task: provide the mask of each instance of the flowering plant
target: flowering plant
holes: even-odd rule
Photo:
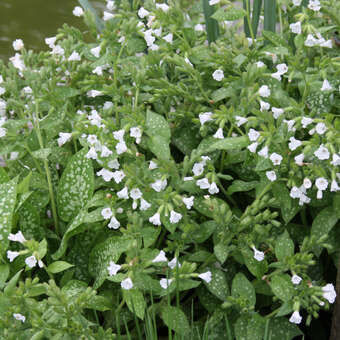
[[[122,324],[137,337],[143,338],[138,320],[149,320],[149,314],[158,315],[171,334],[186,336],[195,329],[208,330],[211,339],[227,335],[229,339],[261,339],[271,333],[272,339],[293,338],[303,332],[296,324],[308,324],[335,301],[334,275],[327,275],[338,265],[340,154],[338,52],[332,41],[332,34],[339,26],[340,7],[336,1],[279,1],[280,34],[266,31],[255,40],[238,33],[237,25],[229,25],[229,21],[242,19],[247,13],[226,1],[210,1],[209,5],[218,7],[212,17],[218,21],[221,34],[215,43],[207,44],[201,7],[195,3],[183,11],[184,2],[177,0],[161,3],[121,0],[108,2],[102,19],[96,15],[85,0],[73,13],[84,17],[92,35],[89,43],[78,29],[65,25],[56,36],[45,40],[51,51],[37,54],[25,50],[23,42],[18,40],[12,45],[17,52],[8,65],[0,63],[0,153],[2,160],[0,171],[0,274],[1,300],[8,309],[0,316],[1,334],[14,340],[19,328],[28,339],[37,334],[50,338],[57,334],[107,339],[121,333]],[[132,331],[126,324],[135,319]]]

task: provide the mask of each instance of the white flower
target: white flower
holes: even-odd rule
[[[319,148],[314,152],[314,154],[318,159],[322,160],[326,160],[330,158],[330,154],[327,148],[321,144]]]
[[[113,214],[111,209],[109,208],[104,208],[103,210],[102,208],[101,215],[102,215],[104,219],[110,219]]]
[[[171,33],[167,34],[167,35],[163,37],[163,41],[164,40],[169,43],[172,44],[173,40],[173,35],[174,34]]]
[[[304,154],[302,153],[294,157],[294,160],[297,165],[302,166],[303,166],[304,156]]]
[[[115,262],[111,261],[110,260],[109,266],[107,268],[110,276],[112,276],[116,275],[119,270],[121,269],[121,265],[115,264]]]
[[[282,74],[278,72],[274,72],[276,73],[272,73],[271,76],[273,78],[278,79],[276,80],[281,81],[282,77],[281,76]]]
[[[300,6],[300,5],[302,1],[303,0],[292,0],[294,6]]]
[[[328,284],[323,287],[322,286],[323,296],[324,298],[330,302],[328,303],[334,303],[334,302],[336,298],[336,292],[334,288],[333,284]]]
[[[198,24],[194,26],[195,31],[199,32],[203,32],[204,30],[204,25],[200,24]]]
[[[73,9],[73,13],[72,11],[73,15],[74,15],[78,17],[82,16],[84,13],[83,9],[79,6],[77,6]]]
[[[113,173],[113,177],[116,183],[118,184],[122,181],[125,176],[125,173],[122,171],[116,171]]]
[[[99,176],[103,176],[101,177],[103,178],[105,182],[110,182],[113,177],[114,177],[114,173],[109,170],[108,170],[104,168],[102,169],[96,173],[98,177]]]
[[[212,182],[208,190],[210,194],[213,194],[211,195],[218,193],[219,191],[219,190],[215,182]]]
[[[181,264],[178,262],[176,257],[175,257],[170,261],[168,262],[168,266],[172,269],[174,269],[177,265],[179,269],[180,266],[181,268]]]
[[[103,14],[103,20],[106,21],[110,20],[110,19],[114,18],[114,14],[110,13],[106,11],[104,11]]]
[[[131,127],[130,130],[130,136],[136,139],[136,143],[139,144],[141,140],[142,134],[142,132],[140,128],[138,127]]]
[[[95,97],[103,95],[104,94],[100,91],[96,90],[90,90],[87,92],[87,96],[91,98],[95,98]]]
[[[225,77],[224,76],[223,70],[218,69],[214,71],[212,75],[213,76],[213,80],[214,79],[217,81],[223,81],[221,80]]]
[[[13,41],[12,45],[15,51],[19,51],[24,48],[24,44],[22,40],[23,39],[15,39],[17,40]]]
[[[119,169],[120,164],[119,163],[117,159],[113,159],[115,160],[110,160],[108,163],[108,167],[112,168],[113,169],[117,169],[115,170]]]
[[[60,147],[64,144],[71,139],[72,135],[72,133],[66,133],[60,132],[59,134],[59,138],[57,140],[59,148]]]
[[[247,147],[250,152],[255,153],[256,151],[256,147],[257,149],[258,144],[259,143],[255,142],[251,144]]]
[[[253,257],[258,261],[263,261],[264,259],[264,254],[263,252],[256,249],[254,245],[252,248],[254,252],[254,256]]]
[[[200,179],[196,181],[197,186],[198,186],[202,189],[208,189],[210,188],[210,184],[207,178],[202,178],[204,179]]]
[[[125,131],[124,129],[120,129],[122,130],[114,131],[113,134],[114,139],[115,139],[120,142],[124,141],[124,137]]]
[[[294,185],[291,189],[290,193],[290,197],[295,198],[300,198],[302,193],[299,188],[298,188],[295,186]]]
[[[265,66],[265,64],[261,61],[259,61],[255,63],[258,68],[261,68]]]
[[[108,228],[113,229],[118,229],[120,226],[120,222],[117,220],[115,216],[112,216],[108,225]]]
[[[152,260],[152,263],[163,262],[168,262],[168,259],[167,259],[164,251],[162,249],[159,254]]]
[[[151,206],[151,204],[142,198],[141,197],[140,206],[140,210],[143,211],[148,210]]]
[[[161,225],[160,216],[160,215],[158,212],[156,213],[151,217],[149,218],[149,222],[155,225],[159,225],[157,226]]]
[[[212,275],[211,271],[207,271],[207,272],[202,273],[197,276],[206,282],[209,283],[212,279]]]
[[[209,0],[209,5],[212,6],[219,3],[221,1],[219,0]]]
[[[19,313],[14,313],[13,316],[16,320],[21,321],[24,323],[26,319],[25,316]]]
[[[15,234],[10,233],[8,237],[8,240],[21,243],[22,245],[25,241],[26,243],[26,240],[24,236],[21,231],[20,231]]]
[[[308,189],[312,187],[312,183],[310,179],[308,178],[304,178],[303,185],[305,189]]]
[[[158,168],[158,165],[154,162],[151,160],[149,165],[149,169],[152,170]]]
[[[302,318],[300,314],[299,315],[299,311],[294,311],[289,320],[289,322],[297,324],[300,324],[302,320]]]
[[[291,32],[297,34],[301,34],[301,22],[295,22],[297,23],[292,23],[289,25]]]
[[[314,11],[319,11],[321,8],[320,1],[318,0],[310,0],[308,6],[308,8]]]
[[[113,0],[108,0],[106,6],[107,9],[111,11],[115,9],[115,5]]]
[[[298,285],[302,280],[302,278],[295,274],[294,274],[291,279],[291,282],[296,285]]]
[[[332,40],[331,39],[327,39],[329,40],[320,43],[320,45],[321,47],[332,48],[333,46]]]
[[[260,100],[260,110],[261,112],[266,111],[270,109],[270,104],[264,101]]]
[[[132,189],[131,189],[130,193],[130,197],[134,200],[140,199],[142,197],[142,193],[139,188],[134,188]]]
[[[36,266],[37,262],[37,260],[34,255],[31,256],[26,258],[25,261],[26,265],[30,268],[32,268]]]
[[[123,189],[117,192],[118,199],[119,198],[123,199],[127,199],[129,198],[128,189],[129,188],[125,187]]]
[[[285,111],[281,108],[272,107],[271,111],[272,109],[274,119],[278,119],[284,112]]]
[[[212,112],[206,112],[199,114],[199,118],[201,125],[204,125],[205,121],[206,122],[214,120],[212,118]]]
[[[282,156],[276,153],[272,153],[269,158],[270,158],[270,159],[273,163],[273,165],[280,165],[281,162],[283,158]]]
[[[55,35],[54,37],[46,38],[45,37],[45,42],[52,50],[55,45],[56,39]]]
[[[223,129],[221,128],[219,128],[213,136],[214,138],[219,139],[224,139],[223,133]]]
[[[119,155],[127,151],[127,147],[125,142],[123,141],[119,141],[121,142],[117,143],[115,147],[116,149],[117,154]]]
[[[167,185],[167,180],[165,179],[163,180],[156,180],[153,184],[152,182],[151,186],[156,192],[160,192],[160,191],[164,190]]]
[[[146,17],[151,13],[144,8],[145,7],[140,7],[140,9],[138,11],[138,16],[143,19],[144,18]]]
[[[156,2],[156,7],[157,9],[161,9],[163,12],[167,12],[169,9],[170,8],[167,4],[163,3],[164,4],[157,4]]]
[[[7,132],[7,129],[5,128],[0,127],[0,138],[5,137]]]
[[[262,156],[260,157],[268,158],[268,146],[264,146],[258,153],[258,155]]]
[[[101,46],[96,46],[98,47],[95,47],[91,49],[90,50],[91,54],[98,58],[99,58],[101,50]]]
[[[281,75],[287,73],[288,71],[288,66],[284,63],[276,65],[277,72],[281,74]]]
[[[249,136],[250,141],[255,141],[260,137],[260,133],[257,131],[251,128],[248,133],[248,138]]]
[[[307,38],[306,39],[304,44],[308,47],[312,47],[318,44],[318,39],[315,38],[312,34],[308,34]]]
[[[313,119],[308,117],[303,117],[301,121],[303,129],[304,128],[305,128],[313,122]]]
[[[266,85],[262,85],[259,90],[259,95],[262,97],[269,97],[271,93],[271,92],[268,86]]]
[[[16,257],[20,255],[20,253],[16,251],[12,251],[8,250],[7,253],[7,258],[8,258],[10,262],[14,262],[13,261]]]
[[[131,279],[129,278],[124,279],[121,283],[121,287],[126,290],[128,290],[132,288],[133,288],[133,283]]]
[[[102,66],[97,66],[92,72],[93,74],[97,74],[99,76],[103,75],[103,70]]]
[[[73,51],[71,55],[68,57],[68,61],[80,61],[81,59],[81,58],[78,52],[74,51]]]
[[[327,128],[325,124],[321,122],[319,122],[315,127],[316,132],[320,135],[323,135],[327,130]]]
[[[295,132],[296,130],[296,128],[294,128],[295,121],[293,120],[288,120],[284,119],[283,122],[287,124],[287,128],[289,132]]]
[[[192,181],[194,178],[191,176],[187,176],[183,178],[183,181]]]
[[[182,199],[183,203],[185,204],[187,209],[190,210],[194,204],[194,196],[192,196],[188,198],[184,197]]]
[[[289,145],[288,144],[290,150],[293,151],[302,145],[302,142],[298,140],[293,137],[289,137],[291,138],[288,140],[290,140]]]
[[[173,280],[174,279],[170,279],[162,278],[160,281],[160,285],[163,289],[167,289],[170,285]]]
[[[315,180],[315,184],[318,190],[322,191],[326,190],[328,186],[328,182],[327,179],[323,178],[324,177],[320,177]]]
[[[275,181],[277,178],[275,171],[266,171],[266,175],[269,180],[271,181]]]
[[[95,147],[91,147],[85,156],[86,158],[91,159],[97,159],[98,157],[97,153],[95,149]]]
[[[321,91],[327,91],[332,90],[332,87],[327,79],[326,78],[323,82],[323,84],[321,88]]]
[[[247,118],[240,116],[235,116],[236,121],[236,125],[239,127],[247,122],[248,120]]]
[[[332,158],[331,164],[334,166],[339,166],[340,164],[340,156],[338,154],[334,154],[333,153]]]
[[[340,188],[336,181],[337,180],[332,180],[331,185],[330,191],[333,192],[335,192],[340,191]]]
[[[170,215],[170,223],[174,224],[179,222],[182,218],[182,215],[181,214],[176,212],[173,210],[171,210]]]
[[[113,152],[109,149],[104,145],[103,144],[101,151],[101,157],[109,157],[112,153]]]
[[[22,56],[20,54],[16,53],[15,56],[14,56],[9,59],[15,68],[16,68],[20,71],[23,71],[26,67],[23,60],[22,61]]]
[[[192,171],[195,176],[199,176],[203,173],[204,169],[204,164],[205,166],[204,162],[200,162],[198,163],[194,163],[192,170]]]

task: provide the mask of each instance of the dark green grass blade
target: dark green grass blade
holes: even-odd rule
[[[203,5],[203,9],[205,18],[207,35],[209,44],[217,40],[219,34],[219,30],[218,23],[215,19],[211,18],[211,14],[212,16],[214,12],[214,6],[210,6],[209,4],[209,0],[202,0]]]
[[[264,0],[264,30],[275,32],[276,28],[276,0]]]

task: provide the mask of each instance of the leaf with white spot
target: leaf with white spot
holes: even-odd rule
[[[7,173],[3,168],[4,167],[0,167],[0,184],[3,183],[8,182],[10,178],[9,177]]]
[[[109,266],[110,261],[117,262],[121,254],[126,251],[136,246],[136,240],[126,238],[122,237],[114,236],[97,245],[93,248],[90,254],[89,261],[89,265],[88,269],[90,274],[95,278],[95,281],[92,288],[96,289],[100,287],[108,275],[107,267]]]
[[[263,261],[257,261],[254,257],[254,253],[248,248],[245,249],[242,249],[242,254],[245,264],[250,272],[255,276],[260,279],[261,279],[268,269],[268,264],[265,258]]]
[[[123,290],[123,296],[129,309],[131,312],[136,314],[140,319],[144,319],[146,304],[144,297],[142,293],[139,289],[132,289],[128,290]]]
[[[166,325],[172,330],[173,330],[177,333],[184,335],[188,334],[190,332],[190,328],[189,323],[186,316],[182,310],[180,308],[166,305],[162,307],[161,312],[161,317]]]
[[[91,198],[93,194],[94,186],[94,174],[91,160],[87,159],[85,155],[87,152],[86,147],[74,155],[72,157],[66,167],[61,177],[58,188],[57,195],[58,215],[66,222],[70,221]]]
[[[224,272],[216,268],[210,268],[206,270],[210,270],[212,274],[212,278],[210,282],[208,283],[204,281],[205,284],[209,291],[222,301],[225,301],[227,297],[229,294],[229,289],[227,281]]]
[[[265,319],[255,312],[254,314],[250,315],[244,314],[240,316],[237,320],[235,324],[235,334],[236,340],[262,340],[264,335],[265,325]],[[275,337],[271,339],[276,339]]]
[[[279,274],[274,276],[273,276],[270,283],[271,288],[273,292],[280,300],[285,301],[290,301],[292,298],[294,294],[294,288],[289,275],[285,274]]]
[[[286,257],[292,256],[294,253],[294,243],[289,236],[288,232],[285,229],[285,232],[277,238],[275,245],[275,254],[278,260],[280,261],[284,261]]]
[[[248,301],[248,306],[252,307],[255,306],[256,300],[256,295],[255,290],[253,286],[245,276],[245,275],[241,273],[237,273],[239,274],[236,274],[232,282],[232,289],[231,293],[233,297],[237,298],[241,298],[247,301]]]
[[[12,222],[13,213],[16,201],[17,192],[16,192],[18,176],[11,181],[0,184],[0,254],[4,254],[8,247],[9,243],[8,236],[11,232]]]
[[[298,336],[303,334],[297,325],[290,322],[289,322],[287,318],[281,317],[276,317],[278,318],[273,318],[270,320],[269,327],[269,333],[271,333],[271,339],[280,339],[291,340]]]

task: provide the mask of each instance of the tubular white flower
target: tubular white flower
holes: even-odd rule
[[[218,69],[214,71],[212,75],[213,79],[217,81],[223,81],[221,80],[225,77],[224,76],[223,70]]]
[[[202,178],[204,179],[200,179],[196,181],[196,185],[200,187],[202,189],[208,189],[210,188],[210,184],[207,178]]]
[[[163,289],[167,289],[170,285],[173,280],[174,279],[170,279],[162,278],[160,281],[160,285]]]
[[[12,262],[13,262],[16,257],[20,255],[20,253],[16,251],[12,251],[8,250],[7,253],[7,257],[11,263]]]
[[[297,324],[300,324],[302,320],[302,318],[300,314],[299,315],[299,311],[294,311],[289,320],[289,322]]]
[[[152,263],[163,262],[168,262],[168,259],[167,259],[164,251],[162,249],[157,256],[152,260]]]
[[[23,315],[19,313],[13,313],[13,316],[15,319],[24,323],[26,319],[27,318]]]
[[[271,92],[268,86],[266,85],[262,85],[259,90],[259,94],[261,97],[265,97],[265,98],[270,96]]]
[[[34,255],[31,256],[26,258],[25,261],[26,265],[30,268],[32,268],[36,266],[37,262],[37,260]]]
[[[254,256],[253,256],[258,262],[259,260],[259,262],[264,260],[264,254],[263,252],[256,249],[254,245],[252,248],[254,252]]]
[[[104,219],[110,219],[113,214],[112,210],[109,208],[104,208],[103,210],[102,208],[101,215],[102,215]]]
[[[149,218],[149,222],[153,224],[158,226],[161,225],[160,216],[160,215],[158,212],[156,213],[151,217]]]
[[[219,190],[216,183],[214,182],[212,182],[208,190],[210,194],[213,194],[211,195],[218,193],[219,191]]]
[[[110,276],[115,276],[120,269],[121,269],[121,265],[117,264],[114,263],[116,262],[110,261],[109,266],[107,268]]]
[[[111,171],[104,168],[102,169],[96,173],[98,177],[99,176],[103,176],[101,177],[103,178],[105,182],[110,182],[113,177],[114,177],[114,173]]]
[[[24,236],[21,231],[19,231],[15,234],[10,233],[8,237],[8,240],[21,243],[22,245],[25,241],[26,243],[26,240]]]
[[[207,271],[207,272],[202,273],[197,276],[203,280],[208,283],[211,282],[212,278],[212,274],[211,271]]]
[[[143,211],[148,210],[151,206],[151,204],[142,198],[141,197],[140,206],[140,210]]]
[[[121,287],[126,290],[129,290],[133,288],[133,283],[131,279],[129,278],[124,279],[121,283]]]
[[[224,139],[223,133],[223,129],[221,128],[219,128],[213,136],[214,138],[219,139]]]
[[[323,296],[329,303],[334,303],[336,298],[336,292],[333,285],[329,283],[323,287],[322,286]]]
[[[173,210],[171,210],[170,215],[170,223],[175,224],[179,222],[182,218],[182,214],[178,213]]]
[[[113,229],[118,229],[120,226],[120,222],[116,219],[117,218],[113,215],[110,220],[109,225],[108,223],[108,228]]]
[[[128,199],[129,197],[128,188],[125,186],[122,190],[118,191],[117,194],[118,198],[124,199]]]
[[[178,262],[176,257],[175,257],[170,261],[168,262],[168,266],[172,269],[176,268],[177,265],[179,269],[180,266],[181,268],[181,264]]]
[[[269,180],[272,181],[272,182],[276,180],[277,178],[275,171],[266,171],[266,175]]]
[[[79,6],[76,6],[73,10],[72,12],[74,16],[75,16],[79,17],[83,15],[84,13],[83,9]]]
[[[273,165],[277,166],[275,165],[280,165],[283,158],[282,156],[276,153],[273,153],[269,156],[271,157],[269,157],[273,164]]]
[[[185,204],[187,209],[190,210],[194,204],[194,196],[190,196],[189,198],[183,197],[182,200],[184,204]]]
[[[294,274],[291,279],[291,282],[295,285],[301,284],[300,283],[302,280],[303,279],[299,276],[295,274]]]
[[[204,125],[205,121],[206,122],[214,120],[212,118],[212,112],[204,112],[199,114],[199,118],[201,125]]]

